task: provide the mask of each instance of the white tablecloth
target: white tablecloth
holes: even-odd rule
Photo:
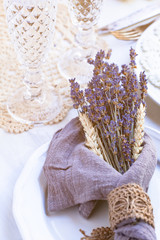
[[[43,144],[51,139],[53,135],[56,130],[62,127],[71,119],[78,114],[75,110],[71,110],[67,116],[63,121],[58,124],[51,126],[38,126],[27,132],[17,135],[7,133],[0,128],[0,240],[18,240],[22,239],[19,232],[13,217],[12,212],[12,196],[14,187],[17,180],[22,170],[30,156],[37,148]],[[115,0],[104,0],[104,4],[101,16],[99,25],[103,25],[119,18],[132,12],[133,11],[150,3],[152,1],[142,0],[137,0],[129,1],[126,4],[125,1]],[[129,50],[131,46],[135,47],[135,42],[130,42],[117,40],[112,36],[110,35],[105,37],[109,47],[113,49],[112,60],[116,62],[120,65],[128,62],[129,58]],[[147,99],[147,111],[146,124],[160,131],[160,106],[156,105],[148,96]],[[158,146],[159,143],[157,139],[156,146],[157,144],[157,149],[159,152]],[[160,151],[157,156],[160,158]],[[158,185],[154,187],[159,187],[157,182]]]

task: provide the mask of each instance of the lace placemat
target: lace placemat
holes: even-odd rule
[[[34,127],[30,125],[20,123],[14,120],[8,113],[6,108],[6,104],[8,97],[14,93],[18,88],[22,86],[23,70],[18,61],[12,45],[9,38],[7,26],[5,18],[5,13],[3,7],[3,0],[0,0],[0,64],[0,127],[8,132],[13,133],[20,133],[28,130]],[[52,86],[61,94],[63,103],[62,109],[60,113],[54,121],[51,121],[47,124],[52,124],[56,123],[60,121],[65,117],[72,105],[70,97],[70,91],[69,82],[61,76],[59,72],[57,67],[57,63],[62,55],[69,49],[75,46],[74,35],[75,37],[76,29],[72,24],[69,17],[67,6],[61,3],[58,7],[56,26],[54,37],[54,45],[51,50],[49,54],[48,58],[46,62],[43,66],[43,71],[45,75],[46,81]],[[104,47],[106,50],[107,45],[103,39],[97,38],[98,42],[101,42],[101,47],[103,42]]]

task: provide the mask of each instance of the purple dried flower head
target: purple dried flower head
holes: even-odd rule
[[[119,98],[114,98],[112,101],[113,104],[117,106],[119,102],[118,99]]]
[[[88,103],[91,103],[93,99],[93,93],[92,89],[88,88],[86,89],[85,90],[85,96]]]
[[[129,136],[131,133],[132,129],[131,128],[133,121],[132,116],[131,118],[131,113],[126,111],[126,113],[125,111],[122,117],[123,125],[123,127],[124,133],[126,137],[130,137]]]
[[[112,49],[109,49],[105,57],[105,59],[110,59],[112,51]]]
[[[130,117],[133,119],[136,117],[137,112],[137,108],[136,108],[130,112]],[[134,120],[132,120],[132,121],[133,121]]]
[[[122,103],[118,103],[117,105],[117,109],[122,110],[124,106]]]
[[[132,47],[130,50],[130,61],[129,65],[130,65],[132,69],[136,68],[136,64],[135,59],[137,55],[134,49]]]
[[[116,123],[113,119],[112,121],[111,119],[109,127],[112,134],[113,133],[114,133],[116,129],[117,124]]]
[[[71,97],[74,103],[73,107],[77,109],[80,107],[82,107],[85,101],[84,99],[84,95],[82,90],[80,90],[80,86],[76,81],[75,83],[75,79],[71,79],[69,80],[71,84]]]
[[[97,74],[94,70],[94,74],[91,81],[88,83],[88,90],[90,88],[91,89],[102,88],[101,76],[98,74],[97,76]]]
[[[93,65],[95,61],[91,58],[88,58],[87,61],[89,64]]]
[[[147,86],[147,81],[148,83],[145,72],[141,72],[140,75],[140,84],[141,90],[140,88],[141,92],[141,98],[144,102],[144,99],[147,94],[148,87]]]
[[[122,98],[126,105],[131,109],[134,107],[135,108],[137,108],[139,102],[138,91],[138,80],[136,75],[134,71],[131,71],[129,67],[127,65],[123,65],[122,68],[122,72],[121,70],[122,76],[121,80],[123,88],[124,88],[125,94],[123,94],[123,98]],[[131,50],[131,54],[132,52],[134,56],[135,54],[134,50],[133,53]]]
[[[121,74],[122,74],[121,78],[122,86],[126,94],[126,97],[128,97],[128,95],[130,92],[130,77],[131,73],[130,70],[127,65],[122,65],[122,67]]]
[[[119,119],[117,121],[117,125],[120,127],[124,126],[123,125],[123,120]]]
[[[94,72],[93,70],[94,75],[97,75],[101,73],[102,71],[103,66],[104,62],[103,60],[105,56],[105,52],[102,50],[101,50],[96,54],[95,59],[94,63],[93,61],[94,67]],[[91,60],[90,63],[92,62]]]
[[[122,152],[126,162],[132,163],[130,162],[132,161],[131,154],[131,147],[128,140],[127,139],[123,134],[121,137],[122,142],[121,140],[122,144]]]
[[[116,153],[117,155],[117,145],[116,147],[117,141],[117,131],[118,127],[117,122],[116,122],[113,120],[112,119],[108,125],[108,129],[111,143],[110,144],[110,148],[112,151],[114,155]]]
[[[103,61],[103,60],[105,56],[105,52],[102,50],[101,50],[96,54],[95,61]]]
[[[120,67],[122,68],[121,72],[123,75],[127,75],[130,74],[130,68],[125,64]]]
[[[119,162],[121,174],[124,174],[125,171],[124,170],[125,166],[124,159],[122,156],[119,156]]]
[[[133,72],[131,75],[131,89],[133,92],[137,92],[138,90],[138,82],[137,75]]]
[[[82,106],[81,111],[83,113],[87,113],[88,111],[88,107],[89,106],[86,105]]]
[[[110,121],[110,116],[109,115],[105,115],[104,117],[103,115],[102,122],[106,125],[108,125]]]

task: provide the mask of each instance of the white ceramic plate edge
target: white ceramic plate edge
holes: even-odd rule
[[[23,239],[28,239],[32,240],[31,234],[29,232],[20,211],[19,212],[19,208],[17,207],[21,198],[20,193],[21,193],[20,189],[21,190],[32,170],[34,170],[34,164],[36,164],[38,158],[47,151],[48,147],[50,142],[48,142],[44,144],[37,149],[35,151],[31,156],[24,167],[15,185],[14,191],[13,194],[13,202],[12,207],[13,215],[19,230]]]

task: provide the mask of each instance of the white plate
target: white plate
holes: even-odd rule
[[[23,240],[79,240],[83,236],[79,231],[80,228],[84,230],[89,234],[93,228],[100,226],[109,226],[108,215],[107,207],[106,202],[100,202],[93,215],[89,220],[86,220],[79,215],[77,207],[74,207],[61,212],[55,213],[51,216],[47,216],[45,213],[45,198],[44,193],[46,190],[46,184],[42,169],[45,159],[49,143],[46,143],[37,150],[33,154],[28,161],[19,178],[17,182],[14,190],[13,201],[13,213],[18,227],[22,236]],[[160,220],[160,186],[159,188],[160,180],[160,165],[157,165],[157,167],[150,184],[149,193],[152,203],[154,210],[157,239],[160,239],[160,230],[159,226]],[[151,129],[149,133],[153,132]]]
[[[137,67],[138,72],[143,71],[145,71],[148,78],[149,79],[148,84],[148,94],[156,103],[160,105],[160,21],[158,20],[145,30],[141,37],[140,38],[137,42],[136,47],[136,52],[138,55],[136,59]]]
[[[92,217],[88,220],[81,217],[78,212],[77,206],[54,214],[51,216],[47,216],[45,213],[45,198],[44,193],[46,190],[46,184],[42,169],[45,159],[49,143],[46,143],[36,150],[32,156],[31,156],[16,183],[14,191],[13,200],[13,213],[18,227],[22,236],[23,240],[79,240],[83,236],[79,231],[80,228],[90,233],[93,228],[100,226],[109,225],[108,218],[108,214],[106,202],[101,202]]]

